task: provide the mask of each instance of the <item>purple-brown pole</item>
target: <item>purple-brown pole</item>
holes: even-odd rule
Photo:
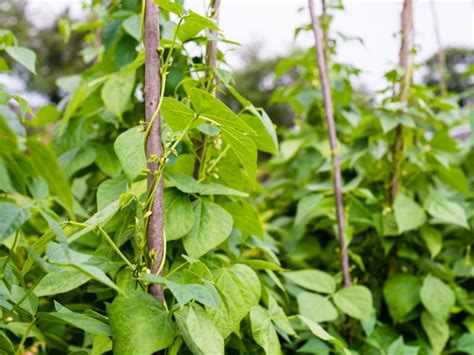
[[[146,124],[149,125],[159,104],[161,84],[160,75],[160,59],[158,51],[160,41],[159,24],[159,10],[152,0],[145,0],[144,33],[145,55],[145,77],[144,81],[145,111]],[[160,177],[151,208],[151,215],[148,220],[147,233],[148,258],[149,267],[152,273],[157,273],[163,257],[164,238],[163,223],[163,181]],[[163,155],[163,150],[161,138],[161,118],[159,112],[148,134],[146,145],[146,152],[149,172],[147,177],[148,181],[148,192],[152,193],[154,182],[154,174],[158,168],[158,164],[157,159],[149,160],[153,157],[161,158]],[[161,302],[163,301],[163,289],[161,285],[153,284],[149,286],[149,293]]]
[[[343,275],[344,286],[348,287],[352,285],[349,266],[349,259],[348,250],[345,239],[345,223],[344,206],[342,188],[342,182],[339,158],[335,122],[333,112],[333,106],[329,80],[324,51],[322,35],[317,15],[316,16],[313,0],[308,0],[312,28],[315,40],[315,47],[318,67],[323,95],[324,107],[328,129],[328,134],[331,151],[333,179],[336,208],[337,225],[339,245],[341,250],[341,267]]]
[[[404,0],[403,7],[401,14],[401,44],[399,56],[399,64],[402,69],[403,67],[403,76],[401,80],[399,97],[401,102],[403,103],[407,101],[411,81],[410,52],[413,26],[412,17],[412,0]],[[403,157],[403,151],[404,147],[403,140],[403,125],[397,125],[395,140],[392,151],[393,161],[389,192],[389,197],[391,204],[395,201],[399,188],[401,176],[401,165]]]

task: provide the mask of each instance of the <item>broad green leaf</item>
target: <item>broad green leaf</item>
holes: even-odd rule
[[[207,313],[200,307],[195,306],[190,306],[176,312],[175,315],[180,333],[183,337],[187,345],[193,354],[202,355],[213,354],[217,355],[224,354],[224,340]]]
[[[152,0],[163,9],[167,11],[175,14],[179,16],[183,14],[183,8],[181,4],[177,2],[168,0]]]
[[[456,350],[461,351],[459,352],[467,353],[471,355],[474,354],[474,334],[465,333],[458,339],[457,344]]]
[[[144,132],[139,131],[139,127],[133,127],[128,130],[120,134],[115,141],[114,146],[115,151],[119,159],[126,177],[130,184],[134,181],[145,171],[147,163],[144,148]]]
[[[127,183],[126,178],[122,175],[117,176],[117,177],[103,181],[97,189],[97,209],[101,210],[120,198],[120,195],[126,191]]]
[[[280,343],[274,326],[272,322],[269,314],[267,310],[259,305],[258,305],[251,308],[250,313],[250,321],[251,325],[252,335],[256,343],[262,347],[267,355],[277,355],[282,353]]]
[[[167,122],[173,131],[181,131],[185,130],[188,126],[192,128],[198,126],[205,121],[198,119],[192,125],[191,123],[195,118],[195,112],[183,103],[173,98],[165,97],[163,99],[161,108],[160,112],[165,121]]]
[[[263,225],[261,221],[257,210],[249,203],[242,200],[233,202],[227,201],[221,204],[232,216],[234,223],[234,228],[239,228],[244,236],[248,236],[253,235],[263,239],[264,235]]]
[[[198,258],[205,254],[226,240],[232,229],[232,218],[229,213],[217,204],[204,200],[200,200],[194,203],[194,224],[191,230],[183,239],[183,244],[187,254],[194,258]]]
[[[280,330],[285,332],[289,335],[297,335],[294,329],[286,315],[282,307],[280,307],[275,299],[270,295],[269,296],[268,312],[271,318],[274,323]]]
[[[110,327],[112,332],[114,354],[121,355],[137,355],[150,354],[166,348],[171,345],[174,338],[174,331],[169,315],[157,300],[143,291],[134,291],[126,294],[121,294],[114,299],[108,311]]]
[[[112,341],[109,337],[102,335],[98,335],[96,336],[95,336],[93,341],[91,355],[99,355],[112,351],[112,347],[113,347]]]
[[[420,302],[420,280],[411,274],[397,274],[390,277],[385,283],[383,291],[384,297],[390,314],[393,320],[397,322],[410,313]]]
[[[456,190],[464,194],[469,194],[469,183],[467,178],[463,171],[459,167],[453,166],[446,168],[440,164],[438,168],[438,176],[441,180],[443,182],[447,185]]]
[[[319,203],[324,199],[324,195],[320,193],[311,194],[304,196],[298,201],[295,219],[294,220],[294,226],[302,226],[306,223],[312,218],[313,218],[321,213],[321,209]]]
[[[121,170],[121,165],[119,160],[114,150],[113,141],[112,144],[102,145],[96,145],[96,165],[106,174],[112,177],[115,177],[120,174]]]
[[[183,42],[193,38],[200,32],[205,29],[209,29],[218,30],[218,28],[213,21],[206,17],[204,17],[190,10],[188,15],[183,25],[181,25],[178,31],[178,38]]]
[[[245,135],[239,131],[230,127],[226,127],[221,127],[222,138],[224,142],[228,144],[239,161],[242,165],[250,181],[254,181],[256,177],[257,161],[257,149],[255,144],[252,139]]]
[[[423,209],[411,198],[405,195],[399,194],[396,199],[393,206],[395,218],[397,223],[399,232],[402,233],[410,230],[415,229],[422,225],[426,222],[426,215]]]
[[[116,115],[116,116],[121,117],[123,113],[126,109],[135,84],[135,72],[127,73],[117,73],[112,75],[105,83],[101,91],[101,97],[107,109],[108,110]]]
[[[69,184],[63,171],[57,161],[57,158],[54,153],[43,144],[32,139],[28,139],[27,144],[28,149],[31,159],[32,164],[36,172],[47,182],[50,192],[58,197],[71,216],[74,216],[73,209],[73,196]]]
[[[442,234],[437,229],[425,226],[420,229],[420,234],[426,245],[431,254],[431,258],[435,258],[439,254],[442,249],[443,242],[442,238]]]
[[[250,311],[253,306],[257,305],[260,299],[261,290],[260,281],[254,271],[247,266],[240,264],[235,264],[229,267],[221,269],[221,270],[215,281],[215,285],[224,299],[220,303],[219,310],[214,310],[206,307],[206,309],[211,318],[224,338],[227,338],[238,326],[242,320]]]
[[[318,270],[310,269],[302,270],[294,271],[283,273],[283,276],[288,280],[294,283],[299,286],[306,288],[306,289],[322,293],[331,293],[335,292],[336,288],[336,282],[333,276],[325,272]]]
[[[122,25],[125,30],[127,33],[138,41],[141,41],[142,28],[141,27],[141,16],[138,14],[134,14],[129,17],[124,21]]]
[[[170,280],[168,280],[158,275],[146,274],[139,279],[148,282],[165,285],[171,292],[178,302],[181,307],[183,307],[191,301],[195,300],[214,309],[218,308],[220,299],[216,290],[212,286],[212,288],[199,284],[184,284],[176,283]]]
[[[421,323],[424,330],[428,338],[434,353],[435,354],[441,354],[446,345],[449,338],[449,325],[443,320],[438,319],[433,317],[427,312],[423,311],[421,315]]]
[[[334,302],[338,308],[346,314],[354,318],[359,319],[364,319],[368,318],[373,311],[372,299],[372,295],[369,289],[364,286],[358,285],[347,287],[342,289],[335,293],[333,298]]]
[[[228,107],[223,103],[212,95],[205,91],[197,88],[192,88],[190,91],[191,102],[197,113],[202,117],[208,118],[222,127],[229,127],[244,132],[254,134],[253,129],[248,125]]]
[[[118,288],[115,284],[102,270],[95,266],[83,264],[79,264],[74,266],[88,276],[97,281],[105,285],[118,292],[121,292],[120,288]]]
[[[448,200],[442,195],[436,191],[432,191],[424,203],[425,210],[438,221],[442,223],[453,224],[458,225],[465,228],[469,228],[467,221],[465,212],[463,208],[459,205],[454,202]]]
[[[54,105],[49,104],[43,106],[35,112],[35,116],[33,120],[31,122],[33,126],[38,127],[54,123],[60,118],[60,113]]]
[[[164,194],[164,226],[167,240],[176,240],[186,235],[192,228],[194,224],[194,216],[193,207],[188,196],[173,188],[166,188]]]
[[[313,293],[306,292],[302,292],[298,294],[297,298],[299,313],[300,314],[305,317],[312,320],[317,323],[335,320],[338,316],[338,312],[331,302],[327,298],[317,294]]]
[[[345,355],[349,355],[352,353],[349,351],[345,348],[343,343],[338,339],[337,339],[327,332],[317,323],[312,320],[300,315],[300,316],[297,317],[302,320],[304,323],[314,335],[323,340],[331,343],[338,347]]]
[[[99,334],[108,336],[111,335],[111,331],[108,325],[96,319],[86,315],[79,313],[73,312],[67,308],[54,301],[55,305],[56,312],[42,313],[42,318],[56,320],[73,326],[74,327],[81,329],[88,333],[95,334]]]
[[[442,281],[434,276],[427,275],[424,280],[420,292],[421,301],[432,317],[442,319],[447,319],[451,310],[455,303],[455,295],[451,288]]]
[[[31,72],[36,75],[36,70],[35,66],[36,62],[36,54],[29,49],[23,47],[17,46],[10,46],[6,48],[6,52],[16,61],[22,65],[26,68]]]
[[[258,150],[269,153],[274,154],[278,153],[278,143],[275,130],[271,121],[267,114],[264,111],[260,114],[256,115],[244,114],[240,115],[244,122],[248,124],[255,132],[257,136],[251,136],[257,146]]]
[[[90,277],[79,271],[71,267],[63,267],[57,271],[49,273],[44,276],[39,283],[34,289],[34,293],[39,297],[65,293],[75,289],[90,280]]]
[[[300,316],[297,317],[300,318],[310,330],[314,335],[323,340],[327,341],[331,341],[335,340],[335,338],[327,332],[317,323],[312,320],[300,315]]]
[[[14,204],[0,201],[0,243],[15,232],[30,218],[31,214],[28,210],[22,208]]]

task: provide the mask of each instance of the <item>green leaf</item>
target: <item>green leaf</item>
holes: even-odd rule
[[[434,228],[433,228],[425,226],[420,229],[420,234],[426,245],[431,254],[431,258],[435,258],[440,252],[442,249],[443,240],[442,242],[442,236],[440,232]]]
[[[318,323],[322,322],[331,321],[335,320],[339,314],[333,305],[327,298],[317,294],[306,292],[302,292],[298,294],[297,299],[298,304],[299,314]]]
[[[278,154],[278,143],[276,133],[272,123],[270,119],[266,113],[263,110],[261,114],[257,114],[259,115],[241,114],[240,116],[246,124],[247,123],[255,132],[257,136],[251,136],[252,140],[256,143],[258,150],[273,154]]]
[[[181,4],[173,1],[167,0],[153,0],[158,6],[167,11],[175,14],[179,16],[181,16],[183,12],[183,8]]]
[[[447,200],[443,195],[433,190],[425,201],[424,206],[427,211],[430,215],[434,217],[442,223],[453,224],[469,229],[464,209],[459,205],[454,202]]]
[[[470,355],[474,354],[474,334],[465,333],[458,339],[456,349],[457,350],[461,352],[470,354]]]
[[[164,225],[167,241],[179,239],[190,232],[194,224],[194,216],[193,207],[188,196],[173,188],[167,188],[164,192]]]
[[[53,123],[57,121],[60,117],[60,113],[54,105],[52,105],[48,104],[43,106],[38,110],[35,113],[34,119],[31,122],[33,126],[38,127]]]
[[[196,115],[193,110],[181,102],[173,98],[165,97],[163,99],[161,108],[160,112],[165,121],[166,121],[173,131],[182,131],[186,129],[191,123],[195,118]],[[204,122],[203,120],[197,120],[189,127],[193,128],[198,126]]]
[[[224,340],[207,313],[200,307],[194,305],[175,312],[175,315],[180,332],[189,348],[193,354],[201,355],[214,354],[224,354]]]
[[[292,282],[301,287],[314,291],[322,293],[331,293],[335,292],[336,288],[336,282],[333,276],[325,272],[318,270],[310,269],[302,270],[283,273],[283,276],[288,280]]]
[[[22,208],[14,204],[0,201],[0,242],[7,238],[15,232],[30,218],[31,214],[28,210]]]
[[[312,320],[300,315],[300,316],[297,317],[300,318],[310,330],[314,335],[323,340],[327,341],[331,341],[335,340],[335,338],[324,330],[320,325]]]
[[[231,202],[232,201],[227,201],[221,204],[232,216],[234,223],[234,228],[239,228],[244,236],[248,236],[253,235],[263,239],[264,235],[263,225],[261,221],[257,210],[249,203],[243,200]]]
[[[226,240],[232,229],[232,218],[229,213],[217,204],[204,200],[199,200],[194,205],[194,224],[191,230],[183,239],[183,245],[188,255],[194,258],[198,258],[205,254]]]
[[[90,277],[79,271],[71,267],[63,267],[57,271],[49,273],[44,276],[39,283],[34,289],[34,293],[39,297],[65,293],[75,289],[90,280]]]
[[[42,313],[42,318],[51,319],[55,320],[71,325],[75,327],[83,330],[88,333],[95,334],[99,334],[108,336],[111,335],[111,331],[108,325],[96,319],[86,315],[79,313],[73,312],[67,308],[54,301],[56,312]]]
[[[469,195],[469,183],[466,176],[461,168],[454,166],[450,166],[448,169],[440,164],[438,167],[438,176],[442,182],[454,189],[464,194]]]
[[[105,83],[101,91],[101,97],[107,109],[108,110],[116,115],[116,116],[121,117],[123,113],[126,109],[135,84],[135,72],[133,71],[126,73],[120,73],[112,74],[110,78]]]
[[[112,203],[120,198],[120,195],[126,191],[127,183],[126,178],[122,175],[117,176],[117,177],[103,181],[97,189],[97,209],[101,210],[105,208]]]
[[[229,267],[221,269],[221,270],[215,281],[215,285],[223,298],[220,303],[219,310],[205,308],[216,326],[224,338],[230,335],[238,326],[242,320],[249,312],[252,307],[259,303],[261,291],[261,286],[258,277],[252,269],[245,265],[239,264],[235,264]]]
[[[271,318],[277,327],[282,331],[289,335],[295,336],[296,334],[294,329],[284,311],[278,304],[276,300],[268,294],[269,301],[268,308],[268,312]]]
[[[32,139],[27,139],[27,145],[31,159],[32,164],[37,173],[45,180],[48,185],[49,189],[52,194],[57,196],[67,210],[70,215],[74,217],[73,198],[72,193],[66,177],[63,171],[57,161],[57,158],[54,153],[43,144]]]
[[[74,266],[76,267],[76,268],[84,273],[88,276],[97,281],[101,283],[118,292],[121,292],[120,288],[117,286],[115,284],[102,270],[95,266],[83,264],[79,264]]]
[[[396,199],[393,206],[395,218],[397,223],[399,232],[402,233],[410,230],[415,229],[422,225],[426,222],[426,215],[423,209],[411,198],[405,195],[399,194]]]
[[[244,132],[253,134],[255,133],[252,128],[223,103],[212,95],[205,91],[197,88],[192,88],[190,91],[190,96],[191,102],[197,113],[202,117],[208,118],[222,127],[229,127]]]
[[[420,293],[421,301],[430,314],[435,318],[444,319],[448,318],[451,309],[455,303],[455,295],[451,288],[442,281],[434,276],[429,275],[424,278]]]
[[[2,331],[0,331],[0,352],[1,350],[4,354],[11,355],[15,354],[15,349],[11,341],[7,335]]]
[[[420,302],[420,280],[414,276],[409,274],[397,274],[390,277],[385,283],[383,291],[384,297],[390,314],[393,320],[397,322],[410,313]]]
[[[157,300],[143,291],[133,291],[126,294],[121,294],[114,299],[108,311],[110,327],[112,331],[113,345],[114,354],[121,355],[137,355],[150,354],[166,348],[171,345],[174,338],[174,330],[168,314]]]
[[[256,343],[262,347],[267,355],[277,355],[282,353],[280,343],[274,326],[272,322],[269,314],[267,310],[258,305],[251,308],[250,313],[250,319],[252,334],[254,339]]]
[[[445,321],[432,317],[427,311],[423,311],[421,315],[421,323],[424,330],[427,335],[432,348],[435,354],[441,354],[446,345],[449,338],[449,325]]]
[[[219,30],[213,21],[208,18],[202,16],[190,10],[189,14],[186,18],[185,22],[180,27],[178,31],[178,38],[183,42],[184,42],[196,36],[200,32],[205,29]]]
[[[144,132],[139,131],[139,127],[133,127],[128,130],[120,134],[115,141],[114,146],[115,151],[119,159],[126,177],[130,184],[136,180],[146,169],[147,162],[144,149],[144,139],[145,135]]]
[[[229,145],[239,161],[242,165],[250,181],[254,181],[256,177],[257,161],[257,149],[255,144],[252,139],[245,135],[239,131],[230,127],[223,126],[221,129],[222,137],[223,141]]]
[[[25,67],[31,72],[36,75],[35,63],[36,61],[36,54],[29,49],[23,47],[17,46],[10,46],[6,48],[6,52],[16,61]]]
[[[124,29],[127,33],[138,41],[140,42],[141,40],[142,29],[141,28],[141,16],[138,14],[134,14],[129,17],[124,21],[122,25]]]
[[[197,301],[212,308],[217,309],[219,305],[220,298],[217,292],[214,288],[207,287],[199,284],[180,284],[166,279],[158,275],[146,274],[139,279],[148,282],[156,283],[164,285],[171,291],[181,307],[183,307],[193,300]]]
[[[354,318],[359,319],[364,319],[368,318],[373,311],[372,299],[372,295],[369,289],[364,286],[358,285],[347,287],[342,289],[335,293],[333,298],[334,302],[338,308],[346,314]]]

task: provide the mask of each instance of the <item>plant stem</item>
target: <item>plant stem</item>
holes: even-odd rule
[[[146,138],[146,152],[148,163],[148,191],[150,192],[153,188],[154,174],[159,166],[156,160],[150,161],[151,156],[155,156],[161,159],[163,152],[161,137],[161,120],[159,111],[155,114],[159,104],[161,95],[160,58],[158,51],[159,45],[159,10],[152,0],[145,0],[144,33],[145,55],[145,81],[144,85],[145,101],[145,118],[149,128],[149,133]],[[147,229],[148,259],[150,271],[156,274],[162,262],[163,254],[163,181],[160,177],[158,184],[157,190],[153,200],[151,209],[152,213],[149,219]],[[161,302],[163,302],[163,289],[161,285],[153,284],[149,288],[149,293]]]
[[[207,90],[216,97],[216,90],[218,82],[215,72],[217,65],[217,41],[213,39],[208,41],[206,48],[206,67],[207,65],[206,80]],[[199,180],[202,176],[203,165],[206,160],[208,142],[208,138],[207,134],[204,138],[203,147],[196,152],[196,158],[193,171],[193,175],[195,179]],[[218,25],[219,18],[220,0],[211,0],[209,12],[209,16],[215,19],[215,20]],[[209,30],[208,35],[211,37],[217,37],[217,30]]]
[[[400,102],[407,103],[411,79],[410,55],[409,54],[411,46],[412,28],[412,0],[404,0],[403,7],[401,14],[401,44],[399,56],[399,64],[402,69],[403,67],[403,76],[400,83],[400,91],[399,96]],[[401,176],[401,165],[403,158],[404,143],[403,140],[403,127],[400,123],[397,127],[396,132],[395,141],[392,150],[393,161],[389,192],[389,198],[391,205],[395,201],[399,188]]]
[[[336,211],[338,235],[339,244],[341,251],[341,266],[345,287],[349,287],[352,283],[350,274],[348,249],[345,240],[345,220],[342,187],[342,181],[340,167],[336,129],[333,112],[333,106],[327,68],[325,58],[323,47],[321,30],[319,26],[318,19],[315,12],[313,0],[308,0],[311,19],[312,28],[315,40],[315,47],[319,72],[323,95],[324,106],[328,130],[328,134],[331,152],[334,189],[336,204]]]

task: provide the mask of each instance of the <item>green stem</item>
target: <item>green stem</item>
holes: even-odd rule
[[[103,236],[107,242],[127,265],[133,270],[135,269],[134,265],[128,260],[126,256],[122,253],[118,247],[113,241],[111,238],[105,231],[102,227],[98,226],[96,227]]]

